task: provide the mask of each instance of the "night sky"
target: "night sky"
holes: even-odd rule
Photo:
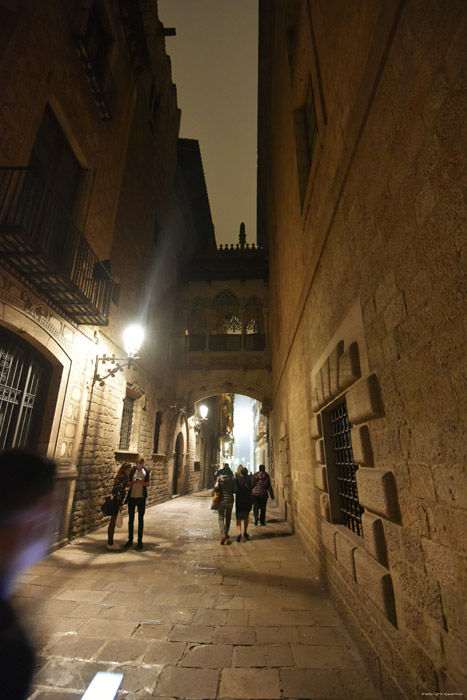
[[[166,37],[166,48],[172,62],[172,78],[177,87],[178,104],[182,111],[180,136],[199,140],[217,244],[237,242],[240,222],[245,221],[248,242],[256,242],[257,74],[257,45],[258,15],[257,0],[158,0],[159,17],[166,27],[176,27],[176,37]]]

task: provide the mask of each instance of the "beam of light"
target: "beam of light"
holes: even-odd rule
[[[250,465],[250,458],[253,442],[253,431],[254,427],[253,414],[253,400],[248,397],[241,395],[235,395],[234,408],[234,426],[233,430],[234,438],[234,461],[242,464],[248,468]]]

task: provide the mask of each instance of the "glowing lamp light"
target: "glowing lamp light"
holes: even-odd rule
[[[106,379],[110,377],[114,377],[117,372],[122,371],[126,367],[131,367],[132,361],[138,359],[138,352],[143,341],[144,337],[144,330],[140,325],[132,324],[126,328],[123,334],[123,340],[124,348],[127,354],[127,358],[117,358],[113,353],[110,357],[104,354],[102,357],[97,356],[95,362],[95,367],[93,383],[98,382],[100,386],[104,385]],[[107,363],[114,366],[104,375],[99,375],[99,362],[103,365]]]
[[[144,339],[144,329],[140,325],[136,324],[132,324],[125,329],[123,333],[123,342],[125,350],[129,358],[135,357],[139,350]]]
[[[208,413],[209,408],[205,405],[201,405],[199,408],[199,413],[202,420],[206,420]]]

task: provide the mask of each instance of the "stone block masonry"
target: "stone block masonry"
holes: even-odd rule
[[[465,635],[453,612],[465,596],[465,513],[467,506],[463,447],[466,423],[464,354],[465,278],[466,152],[467,6],[461,2],[441,4],[418,0],[412,3],[367,4],[361,15],[350,3],[337,23],[330,7],[300,2],[286,12],[279,1],[260,9],[260,31],[266,56],[260,64],[259,145],[259,192],[275,193],[260,200],[260,234],[269,245],[272,287],[281,290],[280,305],[272,294],[270,307],[273,390],[272,438],[278,440],[280,423],[287,422],[290,445],[291,503],[296,531],[312,559],[321,563],[322,577],[366,657],[374,683],[385,700],[411,699],[425,692],[463,692],[466,686]],[[329,411],[345,401],[351,430],[348,461],[356,466],[356,497],[362,509],[362,537],[346,531],[335,477],[334,444],[329,433]],[[295,139],[292,110],[306,109],[308,84],[313,94],[317,131],[306,186],[295,155],[303,142]]]

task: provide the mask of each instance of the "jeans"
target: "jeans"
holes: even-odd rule
[[[263,498],[253,495],[253,511],[255,524],[257,524],[259,518],[261,524],[263,525],[265,524],[266,508],[267,502],[267,498]]]
[[[233,506],[233,502],[232,504],[224,505],[225,506],[219,505],[218,510],[218,518],[220,533],[228,535],[230,525],[231,521],[231,517]]]
[[[138,498],[134,498],[130,497],[128,500],[128,514],[129,518],[128,523],[128,538],[129,542],[133,543],[135,509],[138,508],[138,543],[142,543],[144,523],[145,504],[146,500],[144,497]]]

